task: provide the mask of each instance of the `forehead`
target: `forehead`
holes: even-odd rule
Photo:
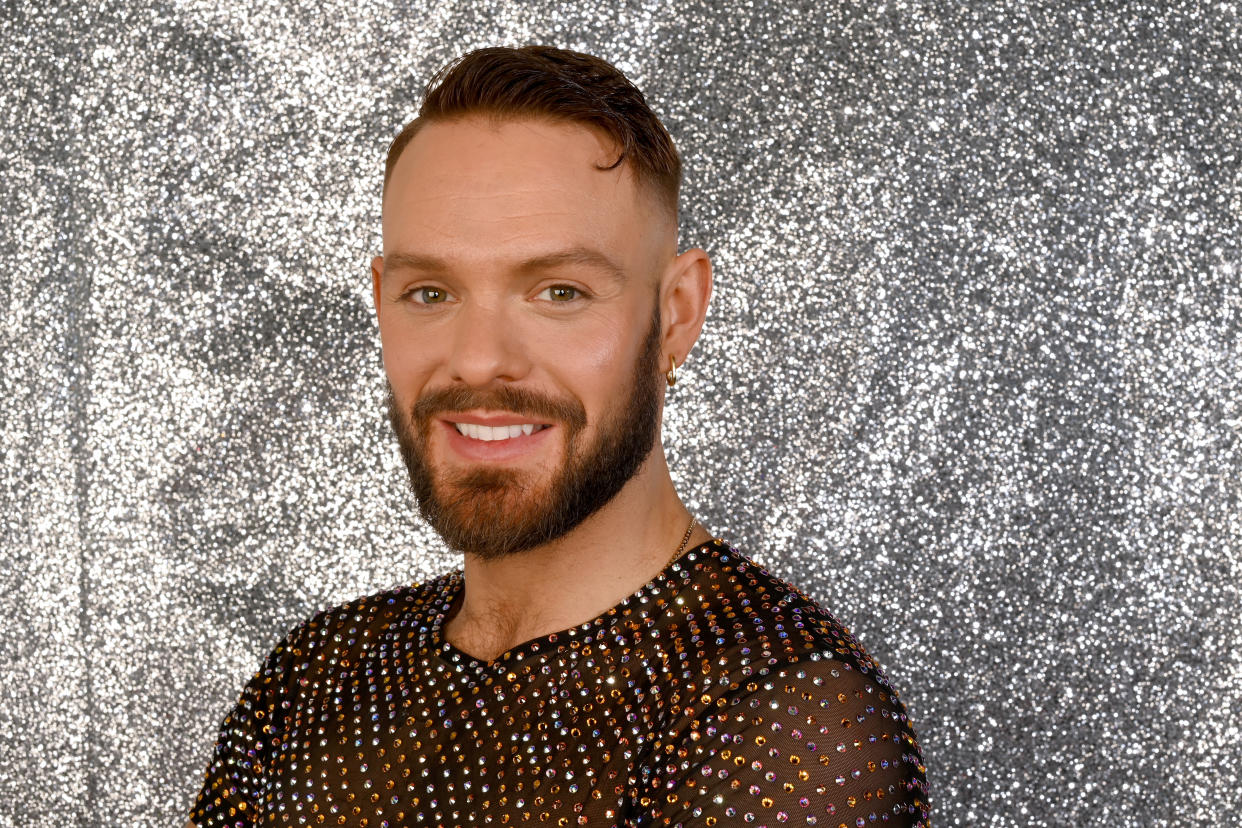
[[[548,246],[591,245],[609,248],[632,248],[660,232],[661,216],[655,200],[637,182],[628,163],[604,170],[616,160],[619,150],[604,132],[585,125],[539,119],[505,120],[476,116],[425,124],[404,149],[388,183],[383,206],[384,251],[413,249],[438,255],[476,256],[488,253],[530,254]]]

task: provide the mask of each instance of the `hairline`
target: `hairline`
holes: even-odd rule
[[[448,124],[474,120],[484,120],[494,128],[506,123],[537,122],[558,125],[575,125],[586,128],[604,137],[618,152],[617,160],[610,166],[594,165],[597,171],[604,172],[616,169],[626,172],[633,178],[637,189],[646,191],[647,197],[656,203],[667,219],[671,219],[675,228],[680,226],[679,208],[680,192],[674,192],[672,201],[654,174],[644,174],[633,161],[631,154],[621,148],[619,140],[604,127],[590,120],[535,111],[508,111],[492,108],[481,108],[448,115],[418,115],[403,128],[391,145],[386,161],[381,193],[381,213],[385,204],[388,185],[401,157],[424,127],[436,123]],[[396,141],[402,142],[396,147]]]

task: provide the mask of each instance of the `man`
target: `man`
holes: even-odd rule
[[[827,611],[697,524],[674,490],[659,438],[663,402],[704,323],[713,278],[704,250],[677,251],[678,154],[639,91],[609,64],[588,55],[542,47],[474,51],[435,77],[418,117],[392,142],[383,197],[383,253],[372,262],[374,300],[389,385],[390,416],[422,515],[465,558],[464,569],[327,610],[288,633],[247,686],[224,726],[191,819],[200,826],[291,825],[404,826],[543,823],[558,825],[926,825],[925,771],[904,707],[873,661]]]

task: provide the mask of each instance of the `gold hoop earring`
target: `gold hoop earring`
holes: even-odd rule
[[[676,384],[676,365],[674,356],[670,353],[669,357],[670,363],[670,368],[666,373],[667,384],[671,387]]]

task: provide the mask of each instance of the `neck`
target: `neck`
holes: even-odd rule
[[[690,515],[675,491],[662,451],[657,446],[639,471],[608,504],[556,541],[496,560],[484,560],[466,553],[461,607],[442,626],[444,639],[472,657],[489,661],[523,642],[590,621],[634,592],[661,572],[685,537]],[[709,531],[696,524],[685,549],[710,539]]]

